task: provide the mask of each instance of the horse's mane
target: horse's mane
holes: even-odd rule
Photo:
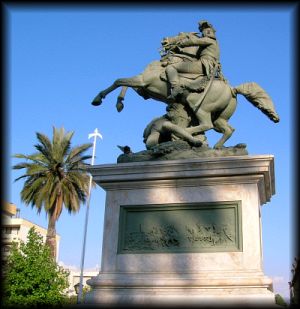
[[[163,68],[162,64],[160,60],[156,60],[154,61],[153,61],[149,64],[148,65],[145,69],[144,72],[147,71],[153,71],[158,69],[158,67],[161,71]]]

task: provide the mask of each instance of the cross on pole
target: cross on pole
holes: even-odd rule
[[[76,302],[80,304],[82,299],[83,285],[83,273],[84,263],[85,251],[86,239],[88,220],[89,208],[91,192],[92,180],[92,175],[90,175],[89,189],[88,193],[88,197],[87,204],[85,221],[84,232],[83,245],[81,259],[81,267],[80,280],[78,298]],[[93,137],[94,137],[93,145],[93,149],[91,161],[91,165],[94,165],[94,161],[96,148],[96,141],[97,137],[103,139],[102,135],[99,132],[97,128],[96,128],[93,133],[89,134],[88,137],[89,139]]]

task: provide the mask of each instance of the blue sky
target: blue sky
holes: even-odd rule
[[[124,101],[125,107],[121,113],[116,112],[115,105],[119,90],[110,94],[98,108],[90,104],[95,95],[120,77],[130,77],[141,73],[151,61],[159,59],[160,42],[163,37],[176,35],[182,31],[198,31],[197,24],[199,20],[206,19],[214,25],[221,50],[221,61],[223,73],[233,87],[252,80],[262,86],[272,98],[281,121],[276,125],[240,95],[237,110],[229,122],[236,130],[225,146],[231,146],[245,142],[250,155],[271,154],[275,156],[275,170],[276,192],[271,201],[262,207],[264,259],[264,272],[274,279],[275,292],[288,296],[288,284],[293,256],[292,224],[293,202],[292,181],[293,103],[292,80],[294,32],[293,7],[281,6],[226,7],[191,5],[177,7],[135,6],[124,7],[110,6],[84,6],[77,8],[73,6],[7,6],[7,21],[8,123],[9,156],[18,153],[32,154],[36,140],[36,131],[52,136],[52,127],[63,127],[68,131],[74,131],[73,146],[88,142],[88,135],[97,127],[103,136],[103,140],[98,140],[95,164],[115,163],[120,152],[116,145],[129,145],[134,152],[145,149],[142,137],[143,130],[152,119],[165,114],[165,104],[152,100],[145,100],[129,89]],[[61,237],[59,261],[79,268],[82,245],[85,209],[84,205],[80,212],[74,215],[63,212],[57,224],[57,231]],[[105,197],[105,191],[98,187],[92,191],[85,262],[85,270],[100,265]],[[47,218],[43,212],[39,215],[21,202],[20,197],[23,181],[13,182],[22,172],[8,169],[7,199],[21,209],[21,216],[47,228]],[[208,140],[212,146],[220,136],[215,132],[207,132]],[[10,157],[7,162],[10,167],[20,161]]]

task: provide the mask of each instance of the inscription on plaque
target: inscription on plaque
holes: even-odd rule
[[[120,213],[119,236],[118,253],[155,253],[180,252],[184,253],[193,252],[242,251],[242,237],[241,204],[240,200],[232,202],[224,202],[160,205],[126,205],[120,206]]]

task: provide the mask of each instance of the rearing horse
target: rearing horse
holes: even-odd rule
[[[223,134],[219,141],[214,146],[214,148],[221,148],[230,137],[235,130],[228,123],[228,121],[235,111],[237,103],[237,94],[241,94],[245,96],[248,101],[258,108],[264,113],[274,122],[279,122],[279,117],[276,112],[272,101],[266,92],[257,83],[245,83],[233,88],[223,80],[214,79],[208,92],[204,98],[202,93],[186,91],[182,102],[178,102],[189,106],[198,120],[200,124],[185,129],[174,126],[172,129],[180,136],[192,143],[195,141],[193,134],[204,132],[211,129]],[[162,80],[160,76],[165,69],[161,61],[154,61],[148,65],[142,73],[134,77],[117,79],[112,85],[99,93],[94,99],[92,104],[96,106],[101,104],[105,96],[119,87],[123,87],[117,102],[117,110],[120,112],[123,108],[123,100],[127,89],[129,86],[145,99],[151,98],[169,104],[170,102],[167,98],[170,92],[170,87],[167,81]],[[186,80],[181,77],[181,84],[185,85]]]

